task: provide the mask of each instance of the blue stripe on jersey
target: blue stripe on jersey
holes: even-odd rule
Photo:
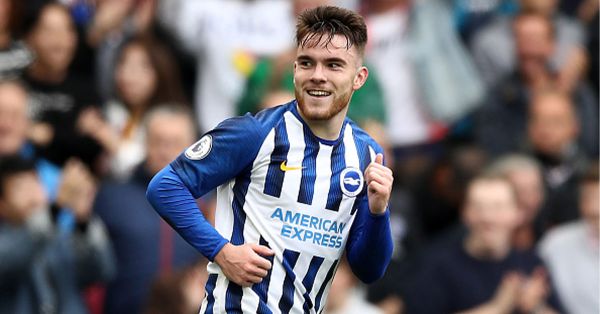
[[[338,260],[335,260],[335,261],[331,266],[316,296],[316,304],[315,308],[317,312],[318,311],[320,307],[321,303],[321,299],[326,288],[331,279],[332,279],[336,269],[337,263],[338,265]]]
[[[363,173],[371,162],[370,151],[369,153],[368,145],[365,145],[360,142],[356,136],[354,136],[354,140],[355,146],[357,149],[357,153],[359,157],[360,169]]]
[[[290,310],[293,304],[295,287],[294,286],[295,274],[293,270],[298,259],[300,253],[290,250],[285,249],[283,253],[283,260],[282,264],[285,270],[286,274],[283,285],[282,296],[279,302],[279,308],[282,313],[289,313]]]
[[[302,282],[306,290],[305,294],[303,295],[305,300],[303,307],[305,313],[309,313],[311,308],[314,306],[310,297],[310,293],[312,290],[315,278],[318,271],[324,260],[324,258],[316,256],[312,257],[308,270]]]
[[[226,302],[225,307],[226,313],[241,313],[241,300],[243,295],[243,291],[241,286],[231,281],[230,281],[227,288],[226,295]]]
[[[234,197],[232,203],[233,215],[234,219],[233,224],[233,228],[231,238],[231,243],[234,245],[240,245],[244,243],[244,237],[243,233],[246,215],[243,209],[247,192],[250,182],[250,170],[248,169],[243,173],[237,177],[233,188]],[[241,309],[241,301],[243,294],[242,287],[235,283],[230,281],[227,288],[226,295],[226,309],[228,314],[232,310]]]
[[[258,295],[259,299],[259,305],[257,309],[257,314],[269,314],[273,312],[268,308],[267,304],[268,298],[268,290],[272,269],[270,269],[267,274],[260,283],[252,285],[252,290]],[[261,236],[259,240],[259,244],[265,246],[270,247],[267,241]],[[273,265],[273,256],[267,256],[266,259],[270,261],[271,265]]]
[[[302,174],[300,188],[297,201],[304,204],[311,205],[313,200],[314,192],[314,187],[316,179],[316,160],[319,150],[319,144],[317,140],[315,140],[306,124],[303,125],[304,131],[304,139],[305,143],[304,158],[302,164]]]
[[[359,159],[361,170],[364,173],[366,169],[371,162],[371,156],[368,147],[368,145],[365,145],[361,144],[356,136],[354,136],[355,145],[357,149],[357,153],[359,157]],[[361,203],[360,201],[355,201],[352,209],[350,213],[352,216],[357,211]],[[363,191],[363,193],[366,189],[368,185],[364,184]]]
[[[340,185],[340,175],[342,171],[345,167],[345,149],[344,144],[345,143],[341,142],[333,148],[331,159],[331,169],[332,175],[330,179],[330,188],[327,201],[326,208],[330,210],[337,211],[339,210],[340,203],[342,199],[342,193]]]
[[[213,292],[215,287],[218,276],[217,274],[209,274],[205,288],[205,289],[207,296],[207,306],[205,312],[205,314],[212,314],[215,300]]]
[[[275,142],[274,149],[271,155],[270,162],[265,181],[265,185],[263,193],[275,197],[280,197],[285,172],[280,169],[281,163],[287,160],[287,156],[290,147],[284,118],[275,126]]]
[[[247,169],[246,171],[236,178],[233,190],[234,195],[232,203],[233,215],[234,217],[232,234],[231,239],[231,243],[234,245],[240,245],[244,244],[244,238],[243,233],[246,215],[243,209],[244,204],[249,185],[251,180],[250,177],[250,169]]]

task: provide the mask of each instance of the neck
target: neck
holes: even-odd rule
[[[59,83],[65,80],[67,73],[66,71],[55,71],[49,68],[44,66],[38,62],[34,62],[29,68],[27,73],[30,77],[39,81],[53,83]]]
[[[485,260],[502,260],[509,254],[510,250],[510,241],[506,241],[501,245],[495,247],[491,247],[487,246],[480,240],[471,234],[465,239],[464,246],[469,255],[475,258]]]
[[[314,135],[322,139],[334,141],[333,140],[338,140],[341,130],[347,111],[347,107],[343,110],[330,119],[324,120],[312,120],[307,118],[302,112],[297,105],[297,109],[300,115]]]

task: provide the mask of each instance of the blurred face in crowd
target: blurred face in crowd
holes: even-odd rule
[[[362,59],[357,48],[353,45],[348,50],[346,38],[340,35],[335,35],[330,43],[326,42],[328,35],[323,35],[319,43],[309,43],[305,46],[299,45],[297,49],[297,56],[294,65],[294,72],[295,94],[301,113],[305,119],[316,121],[328,120],[346,114],[348,104],[354,91],[360,88],[364,83],[368,75],[368,70],[362,64]],[[315,36],[318,41],[319,35]]]
[[[146,165],[151,173],[156,173],[177,157],[181,152],[193,143],[194,135],[194,129],[189,117],[179,114],[157,113],[148,118],[146,129],[146,141],[147,156]]]
[[[517,56],[519,61],[522,66],[528,62],[547,62],[553,53],[554,47],[554,41],[550,21],[538,15],[528,15],[517,18],[513,26]]]
[[[525,168],[508,173],[508,178],[514,187],[517,199],[517,202],[523,214],[523,223],[531,223],[535,217],[542,204],[544,196],[544,189],[541,172],[537,169],[533,168],[526,169]]]
[[[600,203],[599,205],[600,197],[600,184],[597,180],[596,182],[586,181],[580,185],[580,208],[582,216],[592,229],[597,237],[600,233]]]
[[[492,252],[510,245],[512,233],[521,222],[521,216],[516,202],[515,193],[509,182],[498,178],[499,179],[477,179],[470,184],[467,191],[467,196],[463,216],[464,221],[469,230],[469,235],[472,240],[476,242],[479,248]]]
[[[578,124],[572,103],[568,97],[558,94],[543,94],[535,97],[530,105],[528,132],[530,142],[537,152],[550,156],[560,156],[564,151],[567,146],[575,141],[578,135]]]
[[[44,7],[39,19],[28,38],[28,43],[34,51],[36,55],[36,62],[40,64],[43,68],[55,73],[59,73],[66,72],[73,58],[77,43],[77,37],[75,27],[67,9],[59,5],[53,4]]]
[[[139,44],[132,43],[124,48],[121,54],[116,70],[115,77],[117,89],[123,100],[127,105],[135,107],[141,107],[147,104],[150,100],[157,86],[157,74],[152,64],[149,56],[146,50]]]
[[[534,12],[540,14],[547,15],[545,16],[550,16],[557,10],[558,0],[521,0],[520,3],[522,10],[528,12]]]
[[[47,197],[43,187],[35,172],[30,171],[14,174],[8,177],[1,183],[3,188],[3,194],[0,198],[0,216],[5,220],[14,224],[22,224],[28,217],[39,209],[44,208],[47,204]]]
[[[18,153],[26,140],[27,133],[27,129],[29,125],[29,120],[27,114],[27,96],[25,91],[22,87],[15,83],[10,82],[0,83],[0,156],[9,155]]]

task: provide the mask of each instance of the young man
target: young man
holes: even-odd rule
[[[462,219],[468,233],[459,241],[450,240],[443,245],[432,247],[433,251],[422,261],[404,293],[406,313],[456,313],[471,314],[494,313],[562,313],[560,303],[551,285],[551,279],[546,274],[543,263],[533,250],[516,250],[512,242],[514,232],[522,220],[522,213],[519,209],[515,188],[507,178],[493,173],[484,172],[470,181],[466,190],[465,201],[462,210]]]
[[[317,312],[323,309],[332,279],[344,250],[352,269],[359,279],[368,283],[381,277],[390,259],[392,251],[388,204],[393,178],[391,170],[384,166],[381,147],[345,116],[351,96],[367,79],[368,69],[361,65],[367,36],[364,20],[354,12],[334,7],[319,7],[300,14],[297,31],[297,55],[294,63],[295,101],[260,113],[227,120],[205,135],[156,176],[149,185],[147,196],[157,211],[188,241],[210,260],[206,296],[200,313],[226,313]],[[217,186],[216,230],[203,217],[194,200]]]

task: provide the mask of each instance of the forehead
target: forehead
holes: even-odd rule
[[[359,54],[355,44],[349,47],[349,42],[347,38],[342,35],[335,35],[329,40],[330,38],[328,34],[314,34],[314,37],[304,43],[306,45],[299,44],[297,48],[297,57],[308,57],[316,59],[339,58],[347,61],[348,62],[359,60]],[[312,34],[306,35],[311,37]]]

